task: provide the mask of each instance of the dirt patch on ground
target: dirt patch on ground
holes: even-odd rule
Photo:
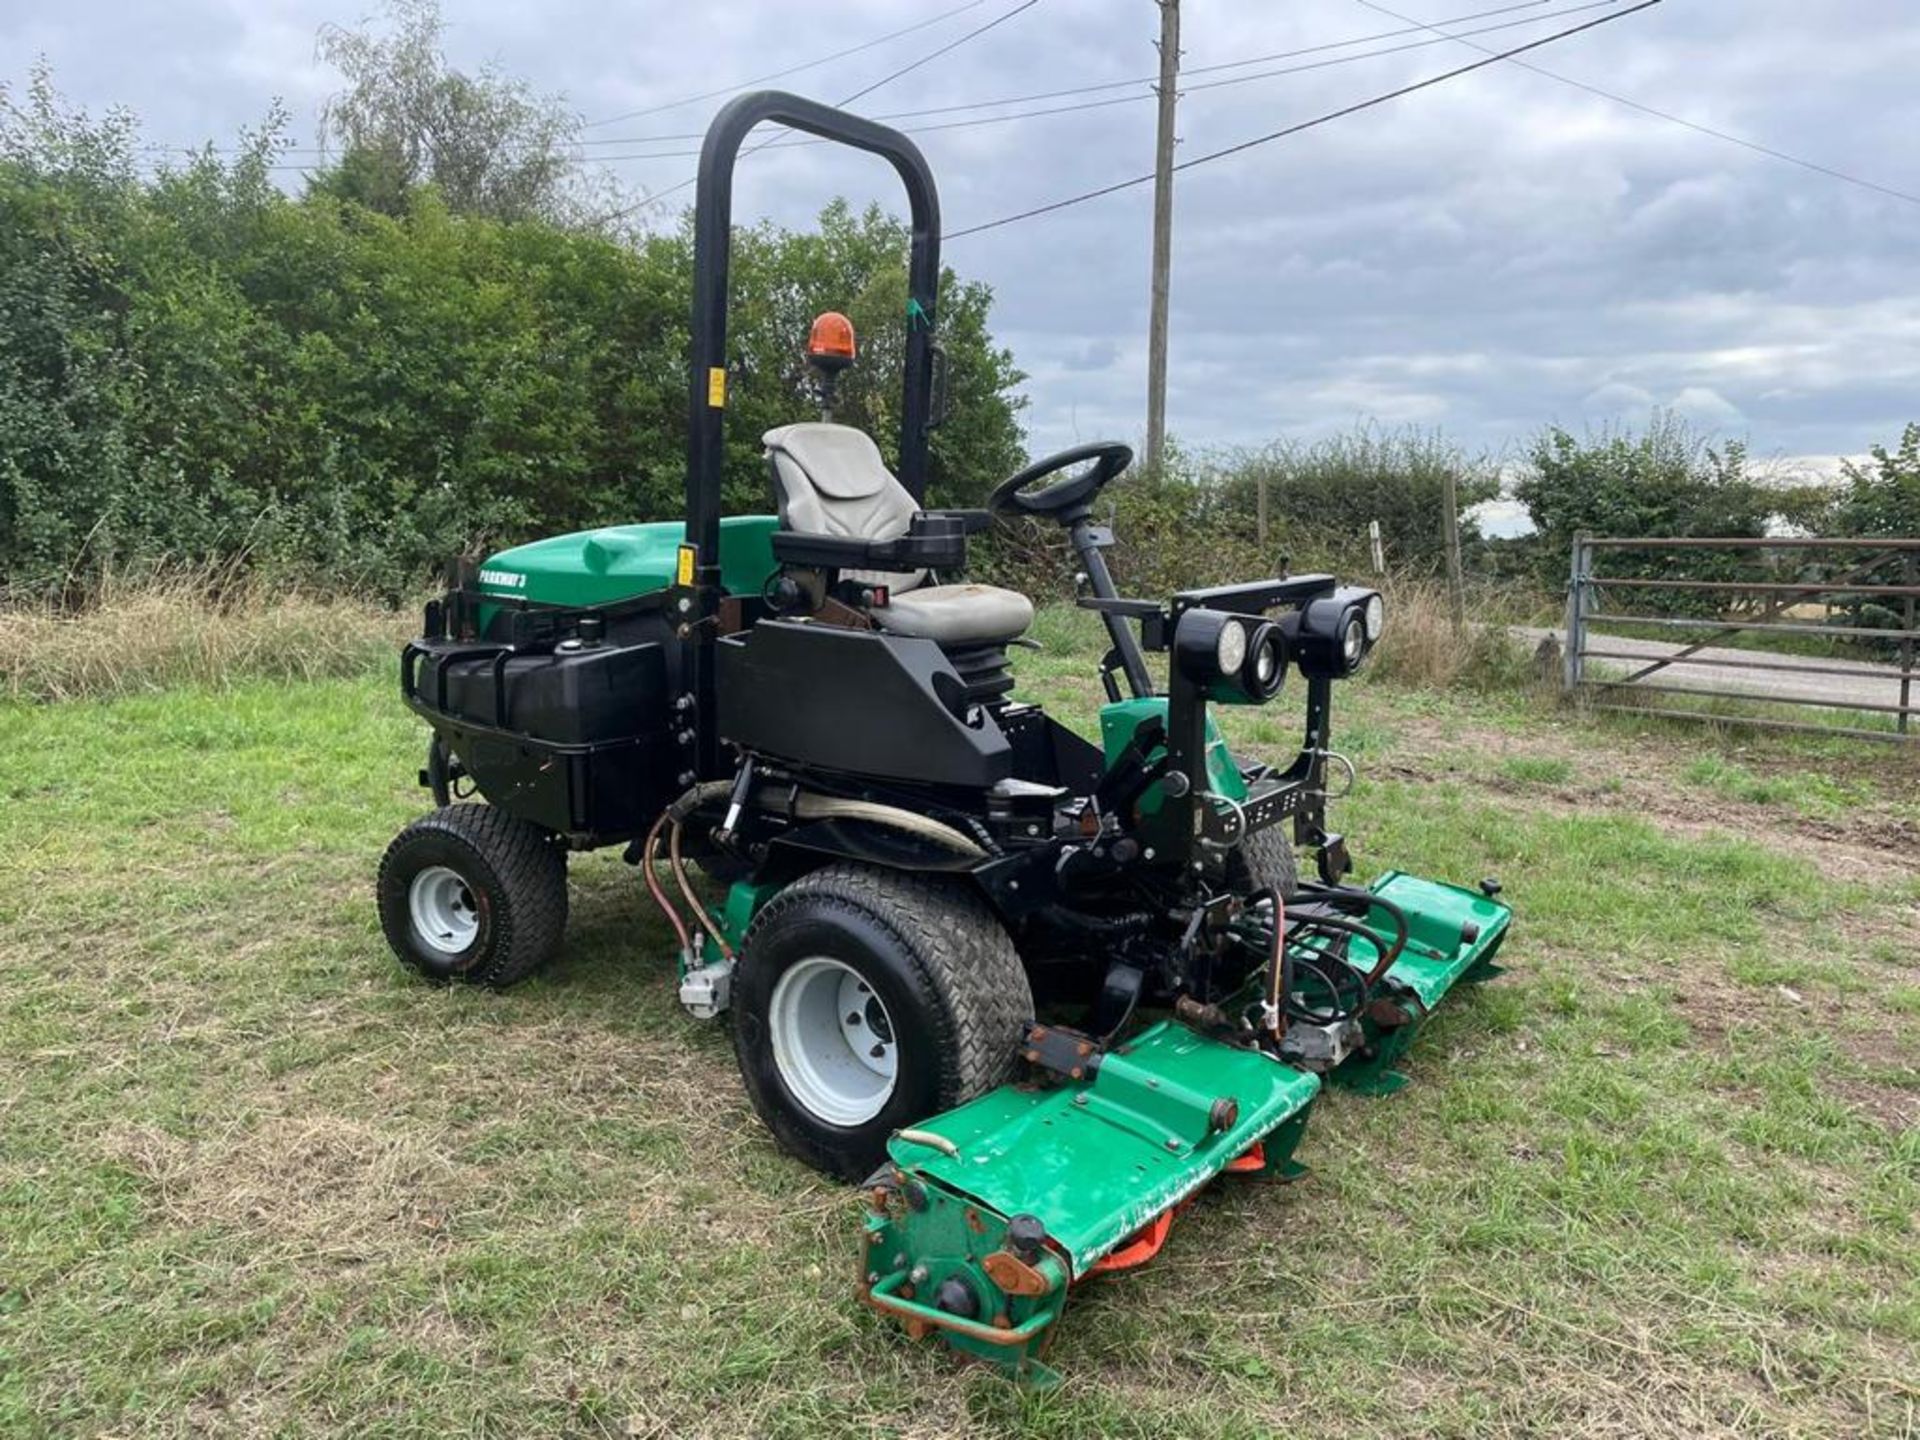
[[[1920,876],[1920,822],[1879,805],[1866,804],[1833,818],[1806,816],[1784,806],[1751,803],[1684,780],[1680,769],[1689,756],[1674,756],[1651,746],[1626,746],[1583,729],[1577,736],[1565,725],[1522,734],[1417,716],[1404,723],[1392,758],[1374,767],[1376,775],[1419,783],[1469,780],[1496,795],[1532,806],[1544,804],[1571,811],[1605,810],[1637,813],[1669,833],[1693,836],[1712,834],[1761,839],[1813,864],[1825,877],[1841,883],[1878,884]],[[1577,776],[1598,776],[1559,784],[1533,783],[1486,769],[1512,759],[1573,762]]]
[[[1829,1080],[1828,1086],[1848,1107],[1894,1134],[1901,1134],[1920,1127],[1920,1089],[1909,1089],[1887,1083],[1855,1079]],[[1920,1075],[1915,1082],[1920,1085]]]
[[[192,1139],[146,1125],[112,1134],[105,1148],[147,1182],[154,1203],[172,1224],[189,1229],[208,1224],[275,1236],[278,1243],[296,1245],[315,1258],[356,1265],[382,1252],[416,1251],[422,1240],[444,1232],[450,1222],[445,1198],[468,1191],[472,1181],[446,1151],[415,1130],[318,1113],[268,1116]]]

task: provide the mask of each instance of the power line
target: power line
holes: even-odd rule
[[[1315,71],[1441,45],[1453,40],[1537,24],[1619,4],[1622,0],[1588,0],[1543,14],[1501,22],[1446,35],[1242,75],[1237,75],[1182,87],[1182,95]],[[1153,99],[1153,92],[1148,92],[903,128],[905,134],[920,135],[1082,112]],[[569,163],[579,165],[672,160],[698,157],[700,150],[696,147],[620,154],[583,155],[570,158]],[[831,143],[818,137],[787,135],[783,138],[771,138],[742,152],[746,156],[766,149],[814,146]],[[974,107],[954,106],[919,112],[884,112],[868,118],[887,122],[916,114]],[[1215,64],[1185,73],[1215,73],[1254,61]],[[1266,59],[1312,53],[1337,46],[1323,45],[1259,58]],[[1527,6],[1505,6],[1481,15],[1508,13],[1517,8],[1529,8],[1552,0],[1528,0]],[[684,189],[690,179],[649,198],[648,204]],[[308,171],[312,166],[298,163],[271,166],[275,170]],[[1417,24],[1389,34],[1402,35],[1429,28]],[[665,141],[683,137],[661,136],[653,138]],[[1340,48],[1358,42],[1336,42]],[[633,137],[634,143],[643,143],[646,137]],[[699,139],[701,135],[687,135],[685,139]],[[1002,101],[981,104],[1013,103]]]
[[[1043,101],[1156,83],[1157,75],[1142,76],[996,99],[882,113],[869,118],[890,121]],[[1203,66],[1183,66],[1183,74],[1200,75],[1368,44],[1430,30],[1432,26],[1411,21],[1401,28]],[[1440,25],[1455,25],[1553,4],[1556,0],[1521,0],[1505,5],[1451,17],[1433,23]],[[596,138],[580,144],[644,144],[701,140],[705,132],[678,132],[648,135]],[[1553,17],[1546,14],[1521,23],[1538,23]]]
[[[1920,195],[1893,188],[1691,120],[1528,62],[1511,60],[1518,67],[1636,111],[1762,155],[1905,202],[1920,205]],[[1364,7],[1467,45],[1486,54],[1485,47],[1475,45],[1460,34],[1443,31],[1437,25],[1419,22],[1372,0],[1355,0]]]
[[[1181,87],[1181,95],[1349,64],[1445,43],[1446,37],[1416,41],[1328,59]],[[904,128],[904,134],[917,135],[1065,114],[1135,103],[1153,98],[1153,92]],[[1618,5],[1622,0],[1591,0],[1525,20],[1505,22],[1458,34],[1475,36]],[[580,161],[607,164],[633,160],[660,160],[698,155],[697,148],[671,151],[636,152],[631,154],[580,157]],[[816,137],[793,137],[771,141],[754,149],[789,148],[832,143]],[[874,120],[889,121],[914,112],[898,112],[871,116]]]
[[[1434,33],[1436,25],[1455,25],[1557,3],[1557,0],[1523,0],[1426,24],[1414,22],[1397,29],[1201,66],[1183,66],[1183,75],[1203,75],[1358,46],[1425,32]],[[1618,4],[1621,0],[1591,0],[1584,4],[1405,45],[1383,48],[1307,65],[1289,67],[1183,87],[1182,93],[1297,73],[1435,45],[1454,39],[1551,21],[1573,13]],[[1155,83],[1156,76],[1144,76],[1018,96],[878,113],[867,118],[888,122],[1064,98]],[[1093,109],[1150,98],[1151,91],[1098,101],[915,127],[907,131],[913,134]],[[705,131],[586,138],[570,142],[575,147],[662,144],[703,140]],[[682,158],[699,154],[698,148],[667,151],[578,157],[609,163],[628,160]],[[155,143],[143,147],[150,152],[195,155],[223,146],[170,146]],[[321,147],[287,146],[278,155],[326,155],[331,152]],[[827,143],[812,137],[775,143],[774,149],[790,144]],[[307,169],[305,165],[287,165],[276,168]]]
[[[592,128],[655,114],[719,96],[733,93],[796,74],[867,50],[930,27],[985,4],[988,0],[967,0],[967,2],[928,19],[834,53],[734,84],[650,107],[631,111],[586,124],[583,128]]]
[[[1471,63],[1272,132],[1183,161],[1172,168],[1177,172],[1195,168],[1317,127],[1493,65],[1498,62],[1624,18],[1657,5],[1663,0],[1644,0],[1630,7],[1583,23]],[[1056,211],[1150,182],[1154,175],[1150,172],[970,227],[945,233],[942,240],[951,240],[983,232]]]
[[[992,30],[1032,8],[1040,0],[1022,0],[1018,4],[986,23],[836,102],[837,108],[842,108]],[[606,220],[623,218],[646,205],[660,202],[694,184],[698,177],[696,173],[667,189],[613,213]],[[775,143],[773,137],[741,153],[743,158]]]

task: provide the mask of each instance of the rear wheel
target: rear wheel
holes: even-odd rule
[[[436,983],[455,981],[504,987],[543,964],[559,948],[567,915],[566,853],[548,831],[489,806],[456,803],[415,820],[392,841],[381,863],[376,891],[384,933],[400,962]]]
[[[844,1179],[859,1181],[883,1161],[889,1134],[993,1088],[1007,1078],[1033,1004],[1026,976],[1010,938],[981,899],[951,880],[838,864],[804,877],[778,894],[761,910],[741,947],[732,1003],[735,1050],[750,1098],[780,1143],[812,1166]]]

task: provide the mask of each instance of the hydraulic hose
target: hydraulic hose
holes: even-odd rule
[[[1380,957],[1366,979],[1370,986],[1377,983],[1404,951],[1410,936],[1410,927],[1405,911],[1395,902],[1369,891],[1340,886],[1319,886],[1304,882],[1297,897],[1312,901],[1320,898],[1331,904],[1359,905],[1364,912],[1377,908],[1385,913],[1393,922],[1395,937],[1390,944],[1381,944],[1382,938],[1377,931],[1361,922],[1347,919],[1335,927],[1368,940],[1380,951]],[[1331,922],[1337,917],[1315,917],[1312,923]]]
[[[691,955],[693,948],[690,935],[685,924],[660,884],[655,869],[659,835],[668,818],[667,812],[663,810],[647,833],[642,852],[641,867],[647,888],[656,905],[672,926],[680,943],[681,953]]]
[[[643,848],[642,865],[649,894],[673,928],[684,953],[693,952],[692,932],[655,875],[661,829],[667,828],[668,864],[676,885],[694,920],[726,960],[734,959],[733,948],[694,891],[686,870],[681,845],[685,819],[705,803],[731,795],[733,781],[711,781],[691,787],[661,813],[648,833]],[[802,792],[795,796],[790,812],[797,818],[814,819],[837,818],[859,819],[916,834],[972,858],[985,858],[987,851],[957,828],[912,811],[880,803]]]
[[[682,821],[676,819],[669,830],[669,846],[670,868],[681,892],[696,919],[706,934],[712,938],[723,959],[730,961],[735,957],[732,947],[694,891],[686,873],[681,852]]]
[[[987,852],[973,839],[954,827],[915,812],[880,803],[828,796],[810,792],[802,792],[794,798],[792,813],[798,817],[811,819],[832,818],[860,819],[910,832],[935,841],[972,858],[985,858]]]
[[[1275,887],[1265,887],[1250,898],[1256,902],[1264,898],[1272,904],[1272,918],[1265,1007],[1262,1016],[1276,1044],[1285,1036],[1286,985],[1285,944],[1286,929],[1284,901]]]

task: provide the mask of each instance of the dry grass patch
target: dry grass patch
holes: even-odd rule
[[[188,569],[156,573],[136,580],[105,579],[85,604],[71,608],[44,601],[0,601],[0,698],[35,701],[119,696],[183,685],[224,686],[244,677],[299,681],[360,673],[390,657],[417,628],[417,617],[364,600],[286,588],[262,578]]]

